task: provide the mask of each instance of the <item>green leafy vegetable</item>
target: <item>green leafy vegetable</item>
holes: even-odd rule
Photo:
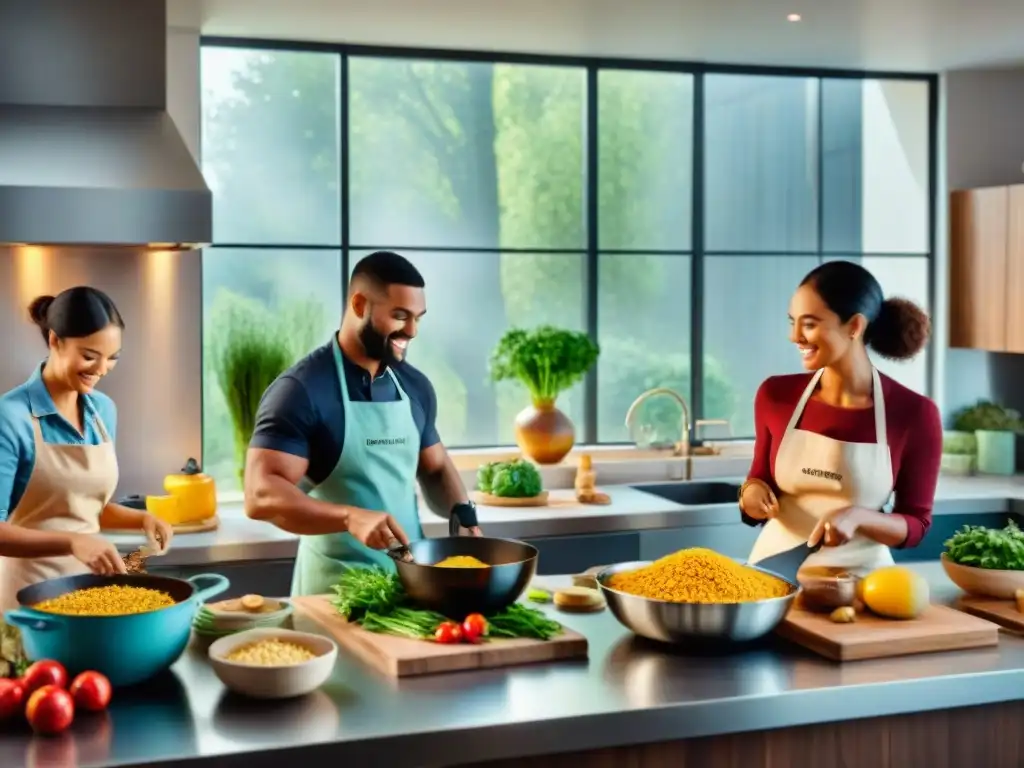
[[[529,590],[527,597],[531,602],[540,603],[547,603],[551,601],[552,597],[550,593],[544,590],[535,588]]]
[[[505,333],[492,354],[490,362],[491,377],[494,382],[509,380],[518,381],[528,389],[535,405],[552,404],[559,394],[579,382],[596,362],[600,352],[599,346],[585,333],[569,331],[546,325],[530,331],[514,328]]]
[[[411,607],[397,574],[387,572],[376,566],[368,568],[348,567],[334,587],[335,596],[330,600],[342,616],[372,632],[425,640],[432,639],[436,628],[450,618],[434,612]],[[541,612],[518,603],[487,617],[489,636],[496,638],[511,638],[522,637],[548,640],[563,631],[561,625]],[[465,617],[450,617],[460,623]]]
[[[946,554],[953,562],[962,565],[980,568],[1002,570],[1024,570],[1024,534],[1013,520],[1009,520],[1005,528],[997,529],[966,525],[945,541]]]
[[[485,493],[491,493],[494,473],[498,467],[502,466],[505,462],[495,461],[497,462],[488,462],[480,466],[477,473],[477,489]]]
[[[342,616],[351,621],[360,621],[367,613],[387,614],[404,603],[406,596],[397,573],[388,572],[376,566],[371,568],[348,567],[334,587],[335,596],[331,601]]]
[[[514,602],[506,609],[488,618],[491,637],[524,637],[548,640],[559,634],[562,630],[562,626],[557,622],[549,618],[542,612]]]
[[[496,496],[525,498],[538,495],[543,489],[542,479],[538,469],[530,462],[519,458],[510,462],[498,462],[491,465],[489,471],[489,477],[485,476],[486,488],[481,486],[478,471],[478,486],[480,490]]]
[[[432,638],[437,627],[442,623],[448,620],[445,616],[434,612],[407,608],[395,608],[388,613],[382,614],[371,612],[366,613],[360,623],[363,627],[369,631],[426,640]]]

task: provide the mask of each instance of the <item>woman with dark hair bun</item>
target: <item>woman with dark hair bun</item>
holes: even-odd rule
[[[102,528],[139,528],[158,551],[166,548],[172,537],[171,527],[149,514],[110,503],[119,478],[115,451],[116,409],[112,400],[94,388],[115,366],[120,354],[124,323],[113,301],[104,293],[91,287],[75,287],[56,295],[37,297],[29,307],[29,317],[38,326],[49,353],[24,384],[0,396],[0,611],[17,607],[16,593],[23,587],[49,579],[86,572],[108,574],[125,572],[125,566],[114,545],[98,534]]]
[[[929,528],[941,457],[942,425],[934,402],[879,373],[870,360],[868,350],[893,360],[910,359],[923,349],[931,332],[928,314],[907,299],[886,298],[877,280],[866,269],[852,262],[836,261],[823,264],[807,274],[792,298],[790,308],[791,337],[809,373],[771,377],[762,383],[755,397],[756,438],[753,463],[738,502],[745,523],[764,526],[748,559],[753,563],[803,544],[824,546],[808,558],[804,566],[834,567],[861,575],[894,562],[889,548],[917,546]],[[895,492],[892,513],[882,511]]]

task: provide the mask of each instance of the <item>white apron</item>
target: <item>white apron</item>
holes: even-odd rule
[[[774,479],[780,491],[777,516],[767,521],[747,560],[752,564],[806,542],[819,520],[841,509],[854,506],[880,511],[890,498],[894,485],[891,460],[887,439],[884,399],[878,371],[872,368],[876,443],[845,442],[796,428],[799,420],[823,373],[823,368],[813,376],[797,405],[785,431],[775,460]],[[805,565],[844,568],[860,576],[894,562],[889,548],[861,535],[856,535],[848,542],[838,546],[825,546],[806,560]]]
[[[35,465],[23,494],[7,523],[34,530],[71,533],[95,534],[100,531],[99,517],[115,492],[119,475],[115,449],[100,417],[95,415],[96,425],[103,441],[100,445],[74,444],[51,444],[44,442],[38,418],[32,417],[35,447]],[[20,589],[49,579],[91,572],[86,566],[71,555],[33,559],[0,557],[0,612],[18,607],[16,595]]]

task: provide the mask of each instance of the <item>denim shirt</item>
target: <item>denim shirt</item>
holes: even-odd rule
[[[100,445],[104,440],[96,420],[101,420],[111,440],[115,440],[117,415],[115,405],[109,397],[98,392],[83,396],[84,435],[80,434],[58,411],[42,379],[42,363],[25,383],[0,396],[0,521],[7,520],[22,497],[34,468],[36,451],[32,417],[39,419],[43,442],[51,444],[79,444]]]

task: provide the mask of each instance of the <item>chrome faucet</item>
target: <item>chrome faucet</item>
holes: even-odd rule
[[[678,392],[669,388],[659,387],[644,392],[633,402],[627,411],[625,419],[625,425],[633,438],[633,423],[636,410],[640,404],[650,397],[657,395],[666,395],[675,399],[681,406],[683,413],[683,418],[681,439],[673,445],[672,452],[674,456],[686,457],[690,456],[690,414],[688,406],[685,400]]]

